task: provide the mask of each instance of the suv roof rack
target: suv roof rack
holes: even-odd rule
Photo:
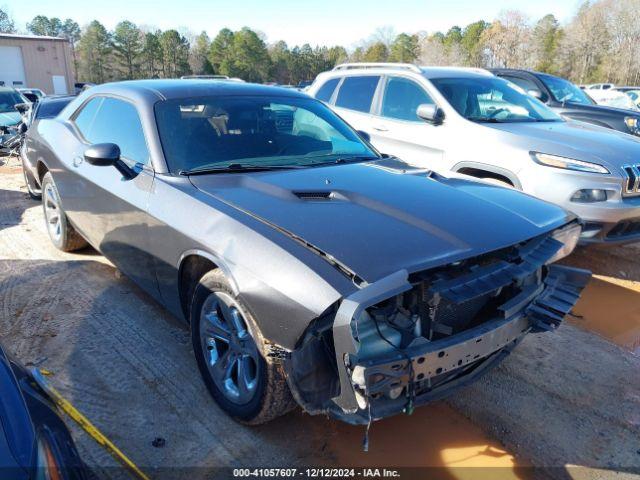
[[[393,63],[363,62],[361,63],[346,63],[340,64],[334,67],[333,70],[367,69],[368,68],[386,68],[404,70],[410,70],[417,73],[422,73],[419,67],[413,64],[405,63]]]

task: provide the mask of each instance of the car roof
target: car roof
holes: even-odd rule
[[[506,73],[527,73],[533,75],[540,75],[555,76],[550,74],[529,69],[506,68],[491,68],[490,71],[495,74]]]
[[[423,75],[428,79],[443,78],[449,78],[453,77],[460,78],[473,78],[493,76],[488,70],[480,68],[466,67],[421,67],[420,69]]]
[[[87,91],[92,96],[99,94],[114,94],[132,98],[153,97],[157,100],[206,96],[214,96],[233,95],[242,96],[267,95],[290,96],[304,98],[310,98],[306,95],[294,90],[256,84],[223,80],[181,79],[157,79],[153,80],[137,80],[108,83],[96,86]]]
[[[68,94],[70,95],[58,95],[46,96],[40,99],[38,103],[43,103],[70,102],[77,96],[73,95]]]
[[[4,86],[0,86],[0,92],[15,92],[16,90],[15,88]]]
[[[320,75],[327,76],[334,76],[339,77],[365,74],[370,75],[378,75],[394,73],[411,73],[421,75],[428,79],[437,78],[448,78],[452,77],[461,78],[473,78],[493,76],[488,70],[480,68],[466,67],[417,66],[412,64],[378,63],[350,63],[340,65],[329,71],[324,72]]]

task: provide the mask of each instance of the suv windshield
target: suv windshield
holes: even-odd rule
[[[321,102],[310,98],[250,96],[217,96],[175,99],[158,102],[155,106],[155,115],[166,160],[172,172],[188,172],[196,170],[238,167],[299,167],[378,158],[378,154],[363,142],[355,132]]]
[[[21,103],[26,102],[18,92],[10,91],[0,92],[0,113],[17,112],[14,105]]]
[[[555,100],[559,102],[564,102],[578,104],[591,105],[595,104],[584,91],[569,81],[554,76],[541,74],[539,78],[550,91]]]
[[[499,78],[488,77],[458,78],[438,78],[430,80],[459,114],[472,121],[501,123],[520,122],[561,121],[561,118],[536,99],[528,95],[519,87]]]

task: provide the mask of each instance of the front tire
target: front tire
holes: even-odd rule
[[[50,172],[47,172],[43,178],[42,187],[42,202],[47,229],[50,238],[55,247],[62,251],[69,252],[81,249],[87,246],[87,242],[73,227],[69,222],[62,206],[58,192]]]
[[[193,294],[190,312],[190,319],[193,347],[200,372],[210,393],[221,408],[234,419],[246,424],[263,424],[289,411],[296,406],[287,384],[281,364],[265,355],[265,344],[257,325],[248,311],[234,295],[226,278],[220,269],[216,269],[203,276]]]

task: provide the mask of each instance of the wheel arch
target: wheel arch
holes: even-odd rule
[[[190,322],[190,300],[200,279],[208,272],[215,269],[221,269],[228,280],[234,294],[238,296],[239,290],[234,278],[226,264],[219,256],[200,249],[192,249],[183,253],[180,258],[178,265],[178,287],[180,302],[180,306],[185,319]]]
[[[42,181],[44,177],[44,176],[49,170],[48,166],[46,165],[44,161],[40,160],[39,159],[36,165],[37,178],[36,179],[40,186],[42,185]]]
[[[491,165],[475,162],[460,162],[452,168],[454,172],[478,178],[484,178],[488,177],[503,181],[510,184],[517,189],[522,190],[522,186],[516,174],[507,169]]]

